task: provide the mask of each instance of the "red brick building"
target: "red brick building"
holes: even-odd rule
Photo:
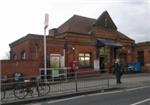
[[[98,64],[100,72],[107,72],[107,71],[111,72],[113,59],[118,57],[126,64],[133,62],[135,61],[134,49],[135,41],[117,30],[117,27],[106,10],[100,16],[96,19],[75,15],[73,16],[59,27],[49,30],[49,34],[46,38],[47,44],[46,49],[47,47],[47,68],[57,67],[61,68],[62,67],[69,67],[71,61],[76,61],[79,69],[78,70],[79,72],[86,71],[93,71],[96,69],[95,65]],[[19,72],[23,73],[25,75],[39,75],[40,71],[39,69],[44,67],[43,58],[43,35],[28,34],[28,35],[10,44],[10,49],[11,59],[8,61],[2,61],[2,75],[11,75],[12,73]]]
[[[139,63],[143,66],[142,67],[143,72],[150,72],[150,43],[148,40],[147,42],[143,42],[139,43],[136,44],[136,49],[135,47],[136,51],[137,59],[135,59],[139,62],[141,62]]]

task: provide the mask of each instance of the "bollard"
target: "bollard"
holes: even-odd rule
[[[75,82],[76,88],[76,92],[78,92],[77,80],[77,72],[75,72]]]

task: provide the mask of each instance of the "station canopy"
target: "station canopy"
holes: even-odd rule
[[[97,39],[96,46],[99,47],[108,46],[117,47],[118,48],[123,46],[121,43],[113,40],[103,39]]]

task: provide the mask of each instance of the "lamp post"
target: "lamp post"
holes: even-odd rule
[[[46,71],[47,66],[46,55],[46,29],[44,29],[44,76],[45,82],[47,79],[46,77],[47,73],[47,69]]]
[[[45,19],[44,26],[45,24],[44,29],[44,36],[43,40],[44,44],[43,42],[44,48],[44,80],[47,81],[47,76],[46,78],[47,72],[46,68],[47,70],[47,65],[46,52],[46,30],[48,26],[49,19],[49,15],[47,14],[45,14]]]

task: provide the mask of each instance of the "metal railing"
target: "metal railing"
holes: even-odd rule
[[[67,74],[62,76],[61,73],[59,76],[55,77],[54,77],[51,75],[49,75],[48,81],[45,81],[41,78],[34,78],[34,80],[30,79],[30,78],[35,77],[37,76],[25,77],[24,76],[24,81],[20,81],[18,82],[14,81],[13,82],[14,78],[8,78],[8,81],[1,81],[1,103],[8,103],[17,101],[28,100],[37,99],[35,98],[51,97],[69,94],[73,94],[73,93],[89,91],[98,90],[102,90],[112,88],[127,88],[141,86],[150,85],[150,73],[140,74],[131,74],[123,75],[122,79],[121,79],[123,83],[118,85],[116,82],[115,76],[111,74],[105,73],[102,74],[98,72],[88,73],[82,73],[82,74],[78,72],[67,72]],[[41,94],[44,93],[46,94]]]

